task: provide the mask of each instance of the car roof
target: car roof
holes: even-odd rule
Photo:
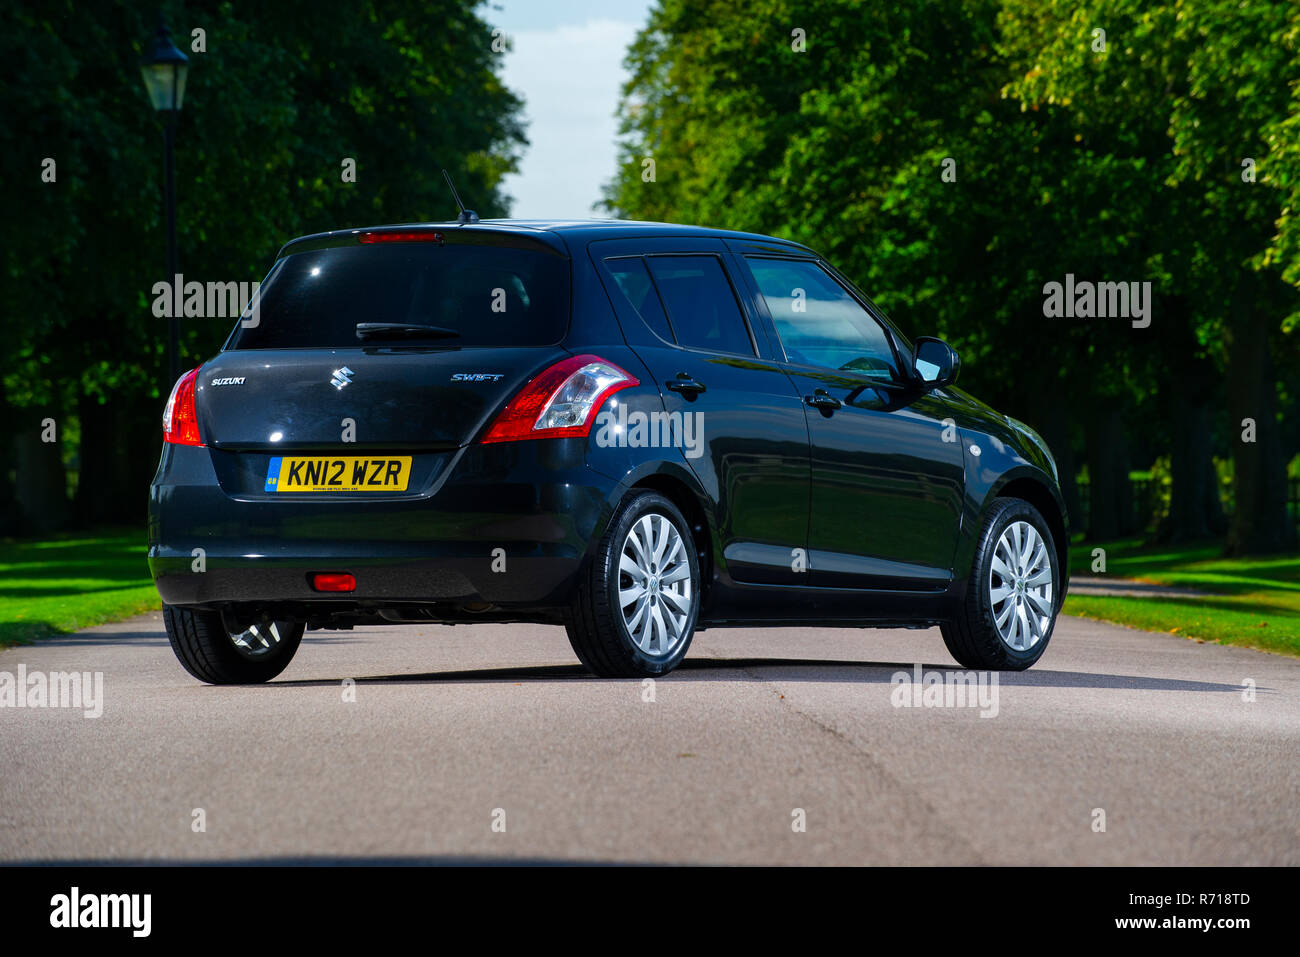
[[[566,244],[557,240],[559,236],[579,246],[595,240],[647,238],[716,238],[769,244],[773,243],[810,253],[808,248],[792,241],[761,234],[679,224],[613,219],[559,220],[487,219],[473,223],[445,222],[418,222],[342,229],[302,236],[289,241],[280,251],[279,257],[292,252],[328,245],[360,232],[379,229],[418,228],[511,233],[521,236],[530,236],[558,248]]]

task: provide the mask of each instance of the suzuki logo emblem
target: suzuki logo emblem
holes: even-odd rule
[[[345,366],[341,368],[334,370],[330,382],[336,389],[341,390],[346,386],[352,383],[351,376],[356,374],[349,368]]]

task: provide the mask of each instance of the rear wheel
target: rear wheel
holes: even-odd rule
[[[996,670],[1024,670],[1036,662],[1048,647],[1060,602],[1058,556],[1050,529],[1042,516],[1030,503],[1012,498],[997,501],[986,518],[961,609],[956,619],[940,627],[947,649],[966,668]]]
[[[293,658],[304,632],[304,624],[277,620],[265,615],[246,621],[233,621],[220,612],[164,605],[164,621],[172,649],[185,669],[196,678],[209,684],[245,684],[266,682],[280,674]]]
[[[694,631],[700,600],[699,562],[687,522],[672,501],[655,492],[642,491],[625,500],[599,543],[589,569],[582,577],[567,616],[566,627],[572,648],[586,667],[601,677],[644,677],[666,674],[678,665],[687,652]]]

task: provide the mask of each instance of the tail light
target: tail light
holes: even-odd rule
[[[311,583],[314,590],[325,592],[350,592],[355,591],[356,585],[355,577],[349,573],[316,573],[311,576]]]
[[[177,381],[172,390],[163,414],[163,436],[165,442],[184,445],[199,446],[203,444],[200,437],[195,406],[195,387],[199,369],[195,368],[185,374]]]
[[[594,355],[580,355],[563,360],[551,366],[528,382],[495,419],[481,441],[489,443],[541,438],[588,436],[597,412],[608,397],[618,391],[639,384],[639,380],[617,366]]]

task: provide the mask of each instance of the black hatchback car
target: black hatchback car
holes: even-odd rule
[[[954,388],[959,357],[938,338],[906,339],[855,285],[807,247],[765,236],[651,223],[486,221],[341,229],[287,243],[221,352],[177,381],[163,416],[165,444],[149,498],[149,559],[173,650],[191,675],[210,683],[265,682],[285,669],[306,631],[401,623],[529,622],[563,624],[582,664],[600,676],[660,676],[681,662],[697,629],[726,625],[939,627],[955,660],[969,668],[1024,670],[1044,653],[1067,586],[1067,520],[1052,456],[1036,432]]]

